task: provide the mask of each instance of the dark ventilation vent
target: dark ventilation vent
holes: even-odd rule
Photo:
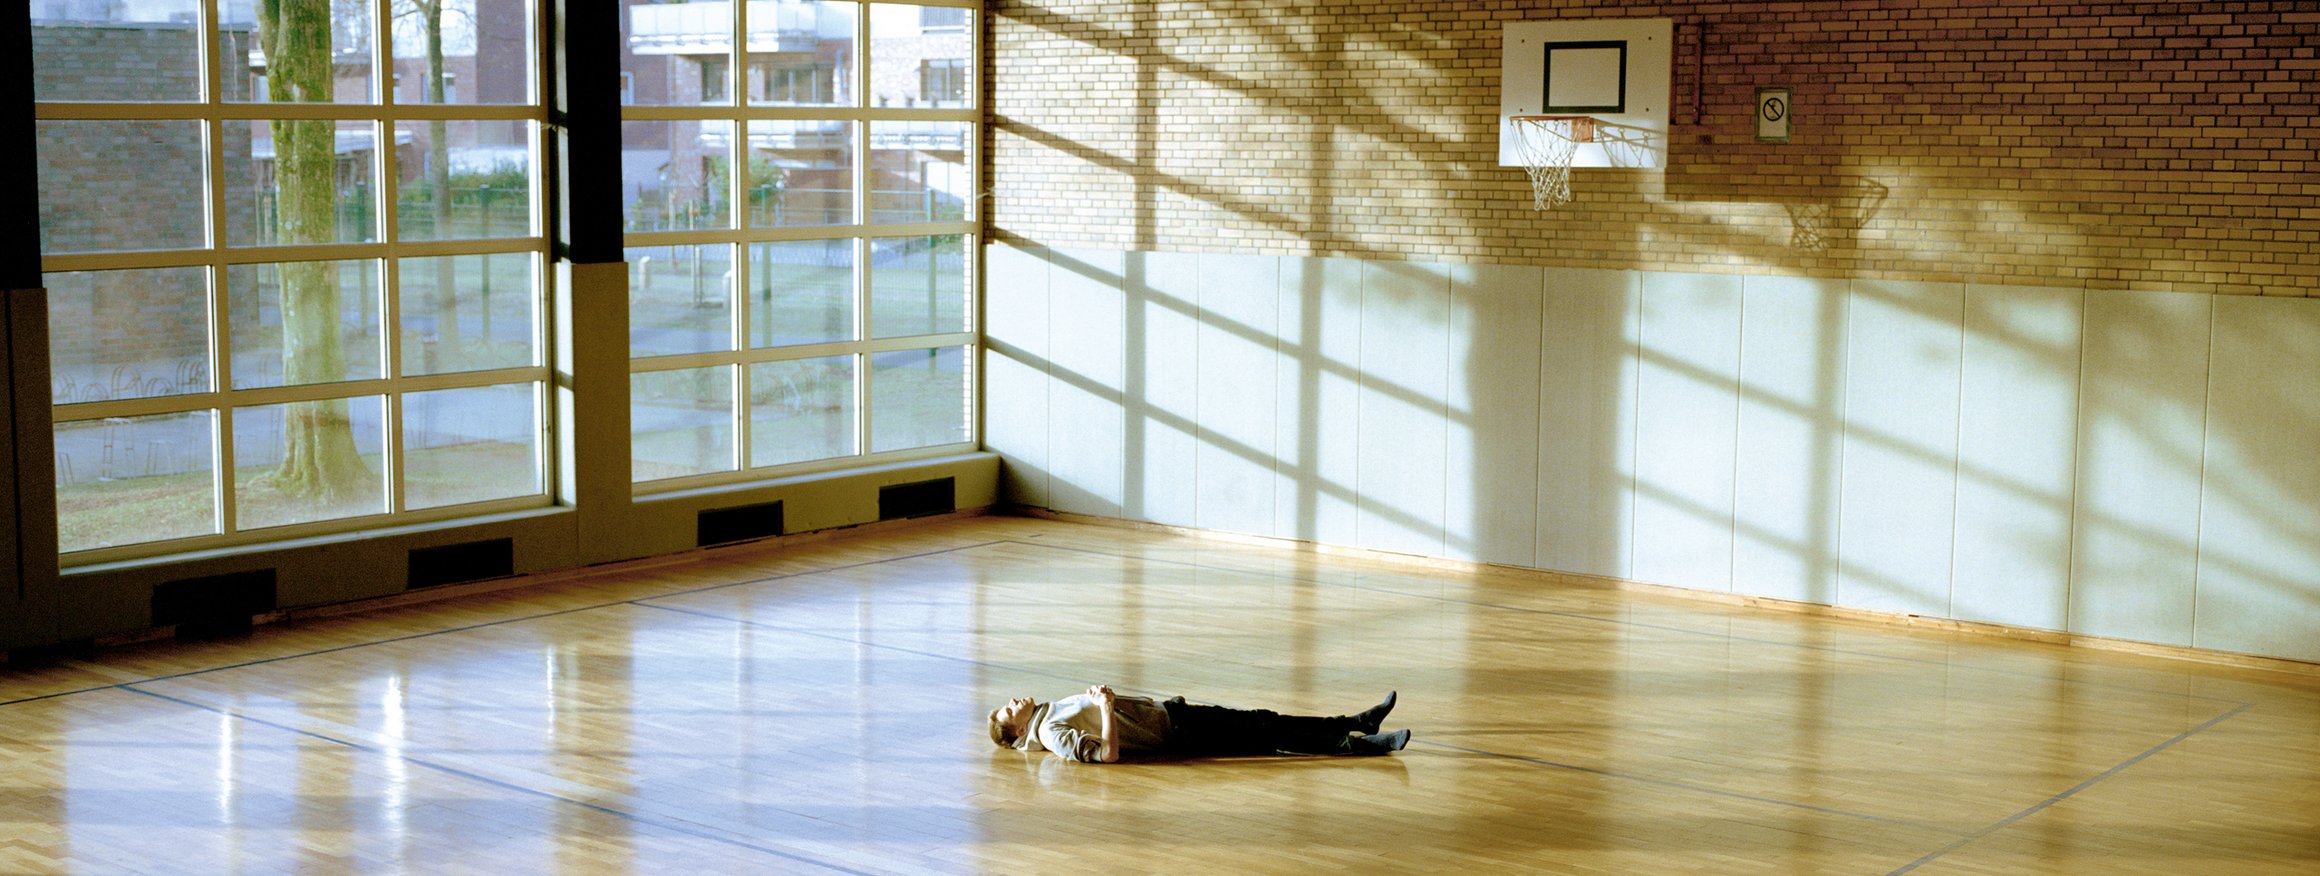
[[[96,655],[95,639],[91,638],[82,638],[62,642],[12,649],[8,651],[4,663],[12,667],[37,667],[52,666],[64,660],[94,660]]]
[[[152,621],[154,626],[174,626],[179,639],[199,639],[245,634],[251,630],[254,616],[274,611],[277,595],[275,569],[253,571],[178,580],[157,585],[152,593]]]
[[[413,589],[514,575],[512,538],[500,538],[414,549],[409,552],[407,588]]]
[[[890,520],[943,514],[955,511],[955,487],[953,478],[946,478],[882,487],[879,494],[879,520]]]
[[[708,546],[779,535],[783,533],[783,507],[780,501],[701,511],[697,519],[697,546]]]

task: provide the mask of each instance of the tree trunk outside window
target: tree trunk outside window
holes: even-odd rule
[[[325,243],[337,240],[335,122],[279,119],[270,122],[275,152],[274,181],[279,242],[286,244]],[[289,404],[284,431],[285,451],[281,465],[264,480],[287,495],[321,504],[354,498],[367,487],[371,474],[357,452],[345,399]],[[282,320],[284,381],[292,385],[331,382],[346,379],[341,323],[341,293],[334,263],[309,261],[281,264],[279,285]],[[268,100],[279,103],[319,103],[333,100],[330,0],[260,0],[258,20],[259,41],[268,65]]]
[[[460,369],[464,350],[453,258],[435,258],[435,275],[437,334],[435,372],[451,371]],[[429,122],[429,157],[428,168],[431,208],[436,240],[456,236],[450,231],[452,190],[447,124],[438,118]],[[447,102],[443,44],[444,0],[411,0],[422,24],[426,53],[426,99],[430,104],[441,105]]]

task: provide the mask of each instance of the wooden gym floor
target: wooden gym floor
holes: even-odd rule
[[[2320,868],[2320,680],[2310,673],[2237,667],[1759,609],[1557,578],[1044,520],[969,518],[712,550],[481,587],[459,598],[273,624],[235,641],[127,646],[84,662],[0,669],[0,872],[1123,872],[2014,873],[2310,873]],[[1358,710],[1394,687],[1403,697],[1388,726],[1414,728],[1417,741],[1397,757],[1084,765],[991,747],[982,716],[1008,695],[1060,696],[1102,681],[1126,691],[1328,714]]]

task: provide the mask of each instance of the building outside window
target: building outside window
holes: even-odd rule
[[[623,1],[630,74],[680,83],[708,78],[694,94],[677,87],[624,108],[622,179],[630,286],[632,472],[640,492],[660,491],[970,449],[974,441],[972,304],[978,111],[962,100],[929,100],[921,67],[930,60],[974,57],[971,0],[954,5],[812,0],[754,0],[745,3]],[[942,36],[924,33],[927,15],[961,23]]]
[[[963,32],[970,22],[968,10],[959,8],[922,7],[920,11],[920,26],[922,31],[930,33],[943,32]]]
[[[811,58],[801,59],[764,59],[753,65],[754,87],[752,91],[754,104],[827,105],[835,99],[836,70]]]
[[[967,99],[968,71],[963,58],[929,58],[922,63],[921,73],[922,81],[921,93],[929,100],[939,105],[960,105]]]
[[[545,505],[548,501],[540,156],[539,12],[532,0],[443,0],[431,16],[409,1],[141,0],[137,2],[34,4],[31,20],[44,282],[50,297],[59,540],[66,565]],[[323,27],[289,27],[301,15]]]
[[[707,57],[702,59],[699,65],[699,88],[703,103],[711,103],[725,100],[727,95],[726,84],[730,80],[725,58]]]

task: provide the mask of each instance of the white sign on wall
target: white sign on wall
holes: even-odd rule
[[[1760,142],[1784,143],[1789,141],[1793,116],[1792,91],[1787,88],[1759,88],[1756,95],[1757,109],[1755,123],[1756,139]]]

